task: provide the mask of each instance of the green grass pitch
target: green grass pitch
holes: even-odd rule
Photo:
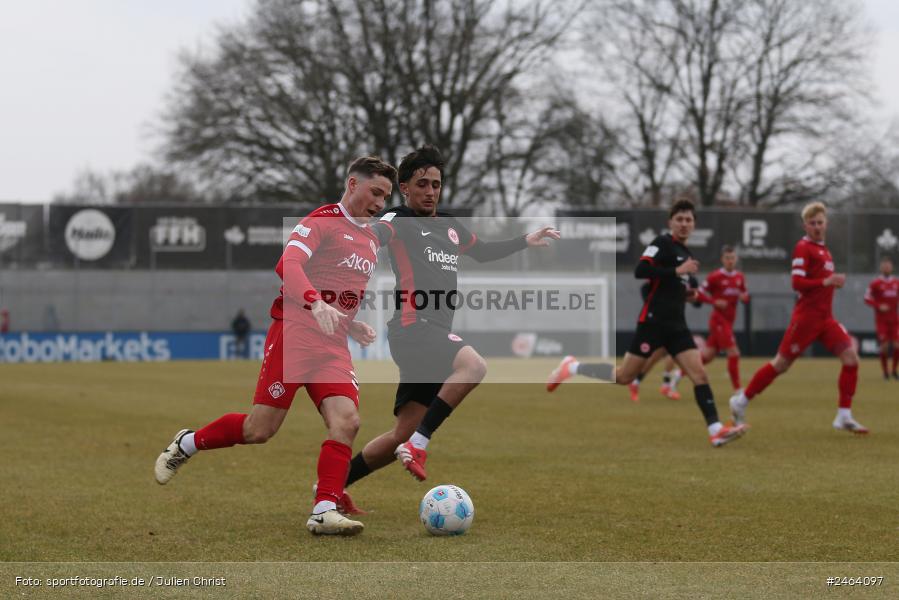
[[[370,510],[363,535],[350,539],[314,538],[305,531],[318,450],[325,434],[321,419],[301,390],[281,431],[267,444],[200,453],[166,487],[155,484],[152,463],[179,428],[198,428],[226,412],[247,412],[259,367],[253,362],[215,363],[0,365],[0,426],[4,448],[0,486],[0,597],[26,591],[14,585],[16,575],[228,576],[229,589],[192,588],[195,597],[271,597],[288,588],[294,597],[339,597],[410,598],[428,595],[440,586],[442,597],[478,598],[577,597],[701,597],[705,595],[787,597],[827,594],[826,576],[887,576],[881,585],[864,589],[865,598],[899,591],[899,382],[883,382],[876,361],[862,363],[854,415],[873,432],[865,438],[832,430],[839,365],[835,359],[801,360],[750,406],[748,436],[720,449],[711,448],[687,381],[680,384],[684,399],[672,402],[658,395],[658,371],[644,383],[640,404],[631,404],[625,388],[603,384],[567,383],[550,395],[538,384],[484,385],[476,390],[434,436],[428,463],[429,481],[419,484],[395,463],[358,483],[351,490],[357,503]],[[438,483],[456,483],[471,494],[476,512],[471,532],[458,538],[429,537],[416,518],[422,494]],[[361,394],[362,425],[354,451],[392,425],[393,385],[367,384]],[[709,366],[719,411],[727,417],[728,382],[722,359]],[[185,588],[158,587],[145,597],[177,597]],[[113,597],[120,589],[80,590],[81,597]],[[745,359],[741,365],[745,381],[762,361]],[[534,372],[548,372],[555,361],[534,361]]]

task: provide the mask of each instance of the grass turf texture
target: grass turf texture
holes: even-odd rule
[[[264,446],[242,446],[197,455],[168,486],[157,486],[152,473],[154,459],[180,427],[196,428],[227,412],[247,411],[258,370],[256,363],[116,363],[1,366],[0,421],[6,449],[0,494],[0,561],[129,561],[463,561],[582,561],[751,561],[871,562],[899,560],[896,500],[899,478],[895,460],[899,446],[899,383],[882,381],[876,361],[863,363],[854,415],[874,432],[867,439],[832,430],[839,365],[835,360],[802,360],[751,405],[747,417],[753,428],[745,438],[722,449],[711,449],[688,385],[680,385],[685,398],[677,403],[658,396],[658,373],[644,383],[641,404],[629,403],[625,388],[596,384],[565,384],[552,395],[536,385],[490,385],[479,388],[437,433],[427,467],[432,479],[419,484],[395,464],[352,486],[355,501],[370,510],[363,535],[353,539],[313,538],[305,530],[319,446],[325,434],[320,418],[302,391],[279,434]],[[477,511],[472,531],[459,538],[431,538],[416,519],[420,496],[437,483],[456,483],[471,494]],[[356,448],[392,425],[393,386],[373,383],[362,387],[362,426]],[[719,409],[724,417],[729,388],[721,359],[709,368]],[[501,564],[500,571],[525,577],[541,570]],[[381,581],[405,585],[389,573],[408,570],[386,567]],[[746,380],[761,361],[744,359],[742,369]],[[552,363],[535,361],[534,368],[549,371]],[[883,575],[836,571],[833,576]],[[596,576],[609,568],[583,567]]]

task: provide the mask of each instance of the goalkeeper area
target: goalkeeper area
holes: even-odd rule
[[[350,488],[356,503],[367,510],[364,534],[351,540],[314,538],[303,528],[311,505],[315,459],[324,428],[302,390],[280,432],[267,444],[198,454],[167,487],[154,482],[153,461],[180,427],[196,428],[222,412],[245,412],[250,405],[258,364],[205,362],[4,365],[0,401],[5,453],[0,502],[0,597],[58,595],[60,590],[16,588],[16,577],[225,577],[228,587],[191,588],[190,597],[417,598],[439,591],[446,598],[764,596],[770,598],[820,597],[830,576],[884,576],[882,585],[865,589],[865,597],[894,597],[899,575],[895,492],[899,487],[899,419],[894,382],[881,381],[876,361],[863,361],[854,412],[873,432],[864,438],[831,429],[834,403],[834,359],[803,359],[751,405],[749,434],[727,448],[711,449],[688,387],[678,402],[654,393],[660,375],[649,375],[640,404],[631,403],[623,386],[564,384],[551,395],[539,384],[482,385],[470,396],[430,445],[428,482],[417,483],[398,465],[391,465]],[[454,483],[469,492],[476,507],[473,527],[459,538],[436,538],[427,534],[416,516],[421,495],[438,483]],[[368,439],[392,426],[393,384],[362,385],[360,441]],[[722,360],[709,366],[719,411],[725,414],[729,384]],[[120,588],[66,589],[67,597],[121,597]],[[178,597],[183,588],[130,589],[129,597]],[[558,359],[523,359],[513,363],[545,376]],[[500,372],[513,361],[488,360],[490,368]],[[364,369],[388,368],[389,362],[364,361]],[[746,358],[744,372],[756,369],[763,361]]]

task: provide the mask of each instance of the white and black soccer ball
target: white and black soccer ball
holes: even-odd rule
[[[428,491],[420,503],[419,512],[420,520],[429,533],[440,536],[447,535],[462,535],[470,528],[474,517],[474,506],[468,494],[462,489],[457,486],[447,484],[438,486]]]

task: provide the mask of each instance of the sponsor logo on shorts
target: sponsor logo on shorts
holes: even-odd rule
[[[278,398],[282,396],[286,391],[284,387],[281,382],[276,382],[269,386],[268,390],[272,398]]]
[[[454,342],[461,342],[462,338],[454,333],[450,333],[449,335],[448,333],[448,339]]]
[[[794,343],[790,345],[790,352],[795,354],[799,352],[799,345],[796,343]]]
[[[644,353],[648,353],[650,350],[650,345],[646,342],[645,342],[640,345],[640,351]]]

